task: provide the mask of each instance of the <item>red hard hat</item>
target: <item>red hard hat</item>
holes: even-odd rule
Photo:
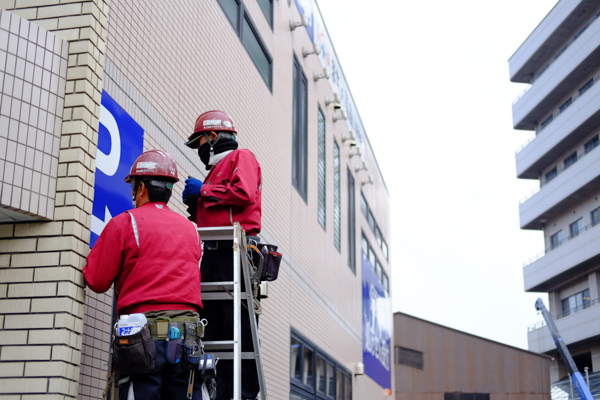
[[[193,134],[189,136],[188,141],[184,144],[191,148],[198,148],[198,142],[202,132],[208,132],[212,131],[221,132],[223,131],[230,132],[237,134],[232,118],[228,114],[223,111],[217,110],[211,110],[200,115],[196,120]]]
[[[129,175],[125,178],[125,182],[130,183],[135,176],[152,176],[169,178],[174,179],[175,182],[179,181],[178,176],[176,163],[169,154],[161,150],[151,150],[141,154],[136,160],[132,166]]]

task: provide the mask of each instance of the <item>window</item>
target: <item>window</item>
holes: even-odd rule
[[[381,248],[382,245],[382,237],[381,232],[378,226],[376,226],[375,232],[375,236],[377,243]]]
[[[556,166],[550,170],[550,171],[545,174],[545,183],[547,183],[553,179],[558,175]]]
[[[361,237],[361,249],[363,254],[368,258],[369,248],[369,244],[363,233]]]
[[[595,136],[584,144],[584,153],[586,154],[592,150],[596,147],[597,147],[600,142],[599,135],[595,135]]]
[[[251,58],[266,84],[271,89],[272,85],[271,58],[266,49],[266,46],[263,44],[258,32],[252,23],[248,14],[244,12],[244,19],[243,17],[241,39],[243,44]]]
[[[273,0],[258,0],[258,3],[271,29],[273,29]]]
[[[582,218],[581,218],[576,221],[570,224],[570,236],[571,238],[577,236],[583,229],[583,222]]]
[[[374,217],[370,209],[368,212],[368,223],[370,227],[373,231],[374,233],[376,225]]]
[[[290,378],[291,400],[299,400],[303,399],[312,400],[322,399],[333,400],[352,400],[352,382],[350,373],[338,363],[319,348],[292,330],[291,336],[290,359]]]
[[[363,193],[361,192],[360,202],[361,210],[366,219],[368,216],[368,206],[365,198]]]
[[[386,242],[382,240],[382,246],[381,244],[383,254],[386,260],[388,260],[388,248]]]
[[[579,89],[579,95],[583,94],[585,92],[589,89],[594,85],[594,80],[593,78],[591,79]]]
[[[260,36],[246,9],[242,0],[218,0],[218,2],[249,55],[269,89],[272,90],[272,58]]]
[[[333,154],[333,188],[334,192],[333,196],[334,204],[334,244],[337,250],[341,252],[341,212],[340,173],[340,150],[338,144],[334,139]]]
[[[553,121],[553,115],[552,115],[549,117],[541,123],[541,127],[542,129],[544,128]]]
[[[241,3],[236,0],[217,0],[223,10],[228,19],[236,32],[237,34],[239,31],[239,15],[240,7]]]
[[[564,159],[564,166],[565,170],[567,168],[576,162],[577,162],[578,158],[577,157],[577,152],[573,152],[573,153],[568,156],[568,157]]]
[[[326,142],[325,121],[325,117],[320,107],[318,110],[318,168],[317,166],[318,174],[318,221],[324,230],[326,229]]]
[[[382,283],[387,294],[388,292],[389,294],[389,279],[386,273],[382,271]]]
[[[570,314],[574,313],[591,306],[591,301],[589,289],[586,290],[561,300],[562,306],[562,316],[566,316]]]
[[[600,222],[600,207],[598,208],[597,208],[592,211],[591,212],[592,225],[594,226]]]
[[[356,255],[355,241],[356,243],[355,232],[355,183],[354,178],[350,169],[348,167],[347,171],[347,175],[348,183],[347,181],[348,195],[348,265],[354,273],[356,272],[355,253]]]
[[[551,236],[550,238],[551,246],[551,250],[554,249],[562,244],[563,240],[563,237],[562,230],[559,231]]]
[[[477,393],[445,393],[444,396],[444,400],[489,400],[490,398],[489,394]]]
[[[572,98],[569,98],[568,100],[559,107],[559,112],[562,112],[572,104]]]
[[[410,367],[419,369],[423,370],[424,364],[423,353],[418,351],[398,346],[395,346],[395,364],[405,365]]]
[[[293,75],[293,112],[292,121],[293,125],[292,129],[293,133],[292,142],[292,183],[303,199],[307,201],[307,79],[302,70],[298,61],[294,56]]]

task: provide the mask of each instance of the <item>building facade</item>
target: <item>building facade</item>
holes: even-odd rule
[[[250,149],[261,163],[263,180],[262,240],[279,246],[283,260],[278,280],[270,283],[259,326],[269,399],[378,399],[393,391],[391,352],[392,325],[391,320],[389,194],[315,0],[108,1],[0,0],[0,28],[0,166],[0,396],[12,399],[99,399],[104,389],[113,309],[112,291],[97,295],[85,287],[81,271],[88,253],[109,218],[130,207],[129,187],[121,181],[138,154],[149,149],[165,149],[178,163],[179,176],[203,179],[207,174],[196,153],[183,145],[199,113],[222,108],[234,118],[240,147]],[[180,197],[185,184],[177,183],[169,207],[187,216]]]
[[[600,251],[598,246],[600,231],[597,225],[600,220],[600,151],[597,151],[600,131],[600,30],[600,2],[584,0],[560,0],[509,60],[510,81],[528,84],[528,88],[512,105],[514,129],[535,131],[535,135],[516,152],[517,178],[539,180],[539,189],[522,200],[519,207],[521,228],[544,231],[545,251],[525,263],[524,270],[525,291],[549,293],[549,310],[556,320],[556,324],[581,371],[587,366],[590,372],[600,370]],[[552,383],[564,378],[568,372],[557,355],[552,338],[547,328],[541,324],[528,329],[529,350],[555,356],[551,370]]]
[[[394,377],[396,390],[395,400],[550,400],[550,386],[549,375],[550,357],[496,342],[402,313],[396,312],[394,316]]]

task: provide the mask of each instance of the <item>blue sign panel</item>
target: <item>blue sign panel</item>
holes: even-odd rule
[[[125,177],[129,174],[132,164],[143,151],[143,130],[130,115],[126,112],[103,90],[101,102],[98,148],[96,162],[95,187],[91,226],[90,248],[94,245],[98,237],[108,222],[112,217],[132,208],[131,185],[124,182]]]
[[[385,389],[391,388],[391,372],[390,368],[391,358],[391,306],[389,296],[379,279],[373,267],[363,252],[362,257],[362,316],[363,338],[363,361],[365,368],[365,373]]]

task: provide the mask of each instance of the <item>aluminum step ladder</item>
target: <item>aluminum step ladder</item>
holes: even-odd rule
[[[253,296],[250,276],[253,272],[247,258],[246,238],[244,232],[239,223],[235,222],[233,226],[200,228],[197,229],[202,241],[223,240],[233,240],[233,255],[234,259],[233,266],[233,282],[213,282],[201,283],[201,291],[202,301],[219,300],[230,300],[234,302],[233,312],[234,316],[233,322],[234,326],[233,340],[225,341],[202,341],[205,352],[214,354],[217,359],[233,359],[234,365],[233,400],[241,400],[241,359],[255,359],[259,383],[261,400],[267,400],[267,393],[257,328],[257,324],[253,301]],[[249,316],[254,352],[241,352],[241,312],[246,312],[246,308]],[[241,292],[241,283],[240,279],[244,280],[245,291]],[[246,300],[247,307],[242,307],[242,300]],[[234,350],[225,353],[221,350]]]

